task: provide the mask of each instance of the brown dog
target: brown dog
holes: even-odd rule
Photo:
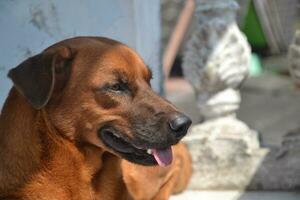
[[[136,53],[124,45],[112,40],[98,37],[79,37],[60,42],[48,48],[41,53],[28,59],[9,72],[9,77],[13,80],[14,85],[4,105],[0,119],[0,199],[61,200],[73,199],[83,200],[102,199],[106,200],[137,199],[167,199],[171,192],[183,189],[190,175],[190,159],[188,153],[182,145],[175,145],[186,133],[191,123],[190,119],[181,113],[171,104],[154,93],[150,86],[151,72]],[[173,164],[171,145],[174,145],[174,160]],[[130,161],[121,164],[121,158]]]

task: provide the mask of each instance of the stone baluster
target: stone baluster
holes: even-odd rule
[[[194,175],[190,187],[194,189],[226,189],[230,188],[235,189],[233,185],[244,186],[248,185],[248,181],[255,172],[255,167],[248,170],[247,166],[239,169],[244,173],[235,173],[243,163],[258,162],[258,159],[254,161],[250,159],[253,152],[259,148],[257,133],[248,128],[246,124],[236,118],[236,112],[240,105],[241,99],[239,89],[248,75],[251,55],[251,51],[246,38],[238,28],[235,17],[239,6],[237,2],[233,0],[196,0],[196,8],[195,12],[197,19],[197,26],[189,41],[188,41],[184,57],[183,68],[186,79],[190,82],[194,89],[196,96],[200,115],[206,119],[204,123],[194,125],[191,129],[189,135],[185,140],[192,153],[194,169]],[[240,176],[234,179],[233,176]]]
[[[288,54],[289,68],[291,76],[295,84],[299,89],[300,87],[300,29],[298,30],[297,30],[294,36],[294,38],[289,48]]]
[[[185,76],[194,88],[196,93],[198,106],[200,113],[204,118],[209,119],[216,118],[228,115],[234,115],[240,104],[240,97],[239,88],[248,75],[250,59],[251,55],[250,48],[245,37],[240,31],[236,24],[235,17],[238,8],[238,4],[233,0],[197,0],[196,9],[197,25],[196,29],[188,42],[184,58],[183,68]]]

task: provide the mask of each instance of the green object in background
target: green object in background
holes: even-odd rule
[[[262,65],[260,57],[256,54],[254,53],[253,52],[251,56],[250,69],[250,76],[257,76],[261,75],[263,71],[262,69]]]
[[[242,25],[242,30],[247,37],[248,41],[251,45],[254,50],[256,50],[263,49],[267,47],[267,41],[263,31],[257,14],[255,8],[253,1],[251,0],[250,3],[249,7],[248,12],[244,20],[243,27]]]

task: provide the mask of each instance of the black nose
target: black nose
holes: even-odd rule
[[[171,131],[175,134],[176,138],[181,138],[186,135],[187,131],[190,126],[192,122],[190,118],[185,115],[181,113],[175,113],[177,114],[172,114],[169,119],[169,127]]]

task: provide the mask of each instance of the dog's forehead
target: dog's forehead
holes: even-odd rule
[[[150,73],[148,68],[144,62],[138,54],[133,50],[125,45],[118,43],[111,44],[109,43],[104,45],[100,44],[95,48],[91,47],[89,50],[90,54],[94,54],[95,63],[92,67],[95,69],[93,71],[96,73],[104,73],[108,75],[112,75],[121,74],[123,75],[133,79],[138,78],[149,79]]]
[[[106,38],[100,37],[75,37],[77,38],[68,39],[52,46],[47,49],[50,50],[54,50],[62,46],[66,46],[75,51],[75,55],[74,70],[76,72],[77,80],[80,77],[94,77],[98,83],[98,77],[104,77],[111,78],[119,72],[130,79],[142,78],[148,81],[151,79],[151,72],[145,64],[141,57],[133,50],[127,46],[117,41]]]
[[[126,46],[122,45],[117,45],[119,46],[114,46],[103,54],[103,56],[104,57],[100,56],[100,61],[105,62],[111,65],[112,66],[128,72],[129,73],[145,73],[146,67],[145,69],[145,65],[143,61],[138,54],[131,49]]]

